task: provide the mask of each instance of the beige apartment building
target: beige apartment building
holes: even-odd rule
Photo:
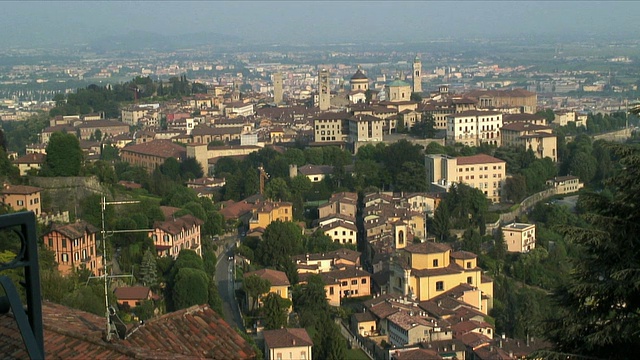
[[[538,159],[542,159],[546,157],[551,158],[555,163],[557,160],[557,138],[552,132],[552,128],[546,126],[520,122],[516,122],[507,124],[502,127],[502,146],[520,147],[526,150],[532,150]]]
[[[312,352],[313,342],[307,332],[304,328],[284,328],[286,329],[266,330],[263,332],[265,347],[265,360],[288,360],[292,359],[301,360],[312,360]]]
[[[456,158],[440,154],[430,154],[425,156],[425,162],[427,181],[437,187],[448,189],[451,184],[456,183],[462,183],[482,191],[488,199],[495,203],[500,202],[501,196],[501,190],[506,177],[506,162],[497,158],[484,154]]]
[[[204,222],[192,215],[186,215],[169,221],[156,221],[153,226],[154,230],[149,233],[149,234],[155,246],[158,256],[170,256],[176,259],[182,249],[189,249],[194,251],[201,256],[201,227]]]
[[[352,223],[343,221],[335,221],[319,228],[323,233],[331,238],[334,243],[357,245],[357,230],[356,226]]]
[[[566,194],[576,192],[585,186],[580,181],[578,177],[569,175],[570,176],[564,176],[556,177],[553,179],[547,181],[546,184],[556,189],[556,194]]]
[[[471,110],[458,113],[447,116],[447,123],[446,136],[447,142],[451,144],[460,143],[470,146],[478,146],[483,143],[500,146],[500,130],[503,126],[502,119],[502,113],[495,111],[486,111]]]
[[[5,184],[0,194],[0,203],[7,205],[16,211],[31,211],[35,213],[36,217],[41,215],[41,188],[23,185],[11,185]]]
[[[503,233],[505,242],[507,246],[507,250],[510,252],[526,253],[534,249],[536,240],[536,233],[535,224],[517,223],[512,223],[502,227],[501,229]]]
[[[314,142],[319,143],[344,143],[346,140],[348,130],[348,121],[349,115],[345,112],[334,113],[330,112],[325,112],[318,115],[313,119],[314,137]]]
[[[353,144],[354,153],[356,153],[358,148],[368,142],[381,142],[383,138],[385,124],[385,120],[369,115],[355,115],[348,119],[348,124],[349,128],[348,135],[348,142]]]

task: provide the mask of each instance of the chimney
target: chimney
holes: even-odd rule
[[[294,338],[292,341],[292,345],[295,346],[296,344],[296,342]]]

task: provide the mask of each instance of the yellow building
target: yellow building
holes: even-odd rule
[[[5,185],[0,194],[0,202],[8,206],[16,211],[21,211],[25,210],[34,212],[36,216],[41,216],[41,188],[23,185]]]
[[[501,228],[508,251],[513,252],[526,253],[535,248],[536,232],[535,224],[515,223],[511,223]]]
[[[430,154],[425,156],[426,175],[427,173],[427,182],[446,189],[455,182],[462,183],[482,191],[493,203],[500,202],[501,190],[506,177],[506,162],[500,159],[484,154],[456,158],[440,154]]]
[[[290,295],[289,291],[290,283],[285,272],[269,269],[262,269],[260,270],[244,273],[244,278],[254,275],[258,276],[262,279],[269,281],[270,285],[269,293],[273,293],[279,296],[284,299],[290,299]],[[247,295],[247,304],[252,304],[254,300]],[[258,304],[262,304],[260,300],[258,300]]]
[[[252,217],[249,222],[249,230],[253,230],[257,228],[265,228],[274,221],[292,221],[293,217],[292,207],[292,203],[286,202],[276,202],[266,201],[256,205],[258,207],[254,209]]]
[[[414,298],[419,301],[427,301],[440,295],[452,289],[461,284],[467,284],[480,290],[478,302],[481,306],[477,309],[487,315],[493,304],[493,280],[482,275],[482,270],[477,265],[477,256],[473,253],[462,251],[452,252],[450,245],[430,242],[408,245],[397,253],[391,264],[390,291]]]

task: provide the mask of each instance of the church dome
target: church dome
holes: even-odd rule
[[[368,78],[364,75],[360,69],[358,69],[355,74],[351,77],[351,80],[368,80]]]

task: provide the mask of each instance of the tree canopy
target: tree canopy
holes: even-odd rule
[[[78,138],[72,134],[58,132],[54,132],[50,138],[46,150],[46,154],[44,166],[42,170],[42,174],[48,176],[79,176],[82,166],[83,154]]]

